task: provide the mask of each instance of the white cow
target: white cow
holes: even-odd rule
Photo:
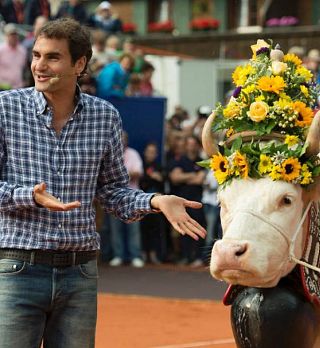
[[[214,244],[211,255],[210,272],[214,278],[225,281],[230,284],[237,284],[251,287],[270,288],[276,286],[281,278],[289,274],[297,264],[289,258],[290,245],[298,228],[309,201],[315,201],[320,199],[320,183],[315,183],[307,190],[298,185],[281,181],[272,181],[269,177],[258,179],[233,179],[231,183],[219,191],[219,197],[221,205],[221,219],[223,231],[223,238]],[[307,140],[309,144],[308,155],[318,154],[320,150],[320,112],[315,117],[308,133]],[[203,147],[209,156],[215,154],[218,149],[211,131],[214,114],[207,119],[202,135]],[[294,254],[299,260],[303,253],[307,230],[307,223],[304,222],[299,229],[294,246]],[[313,347],[320,347],[319,341]]]

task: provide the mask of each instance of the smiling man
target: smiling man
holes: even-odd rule
[[[98,199],[106,211],[127,222],[135,221],[152,212],[163,212],[177,231],[197,239],[205,236],[205,230],[186,213],[186,207],[199,208],[202,204],[174,196],[148,194],[128,187],[128,175],[123,162],[123,152],[121,138],[121,120],[117,111],[109,102],[81,93],[77,83],[78,78],[84,74],[92,53],[89,32],[72,19],[62,19],[47,23],[37,34],[33,50],[33,58],[31,68],[35,82],[35,87],[0,93],[0,156],[1,170],[0,193],[0,332],[1,348],[30,348],[39,347],[42,341],[45,348],[93,348],[96,321],[97,269],[96,256],[100,245],[95,223],[94,198]]]

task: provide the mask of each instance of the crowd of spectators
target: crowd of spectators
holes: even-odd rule
[[[100,229],[102,246],[101,255],[102,262],[107,262],[113,267],[128,262],[135,267],[142,267],[147,262],[155,264],[169,262],[196,267],[206,265],[210,257],[210,250],[215,240],[221,238],[220,211],[217,199],[217,183],[212,174],[195,164],[204,157],[200,141],[202,128],[212,108],[208,106],[200,106],[193,118],[183,107],[178,107],[167,121],[165,127],[165,163],[158,162],[159,145],[155,142],[147,143],[142,159],[138,152],[128,146],[127,134],[123,136],[125,163],[129,173],[132,187],[139,187],[147,192],[154,192],[176,194],[190,200],[202,201],[203,209],[187,211],[191,216],[207,229],[207,238],[203,241],[195,241],[187,236],[182,236],[173,230],[162,215],[152,214],[142,220],[129,225],[124,224],[110,216],[104,216]],[[0,45],[0,90],[24,87],[33,85],[33,79],[29,68],[32,58],[32,48],[37,31],[49,20],[68,16],[90,27],[92,32],[93,55],[88,67],[87,74],[78,81],[82,91],[105,99],[124,96],[137,97],[151,97],[155,94],[152,82],[154,67],[145,57],[142,50],[136,47],[130,39],[122,35],[122,23],[120,17],[113,12],[111,3],[103,0],[97,7],[94,13],[88,13],[80,0],[59,1],[55,11],[52,10],[53,0],[0,0],[0,13],[2,17],[3,41]],[[315,48],[306,53],[302,47],[292,47],[289,51],[302,59],[306,67],[313,72],[316,82],[320,83],[320,52]],[[31,30],[23,31],[24,25],[30,26]]]
[[[87,9],[80,0],[0,0],[0,10],[3,38],[1,45],[0,72],[0,89],[6,89],[33,86],[33,81],[30,68],[34,38],[40,27],[48,20],[66,17],[70,17],[89,27],[92,33],[93,51],[93,56],[88,67],[87,74],[79,80],[79,84],[86,93],[100,96],[107,99],[114,96],[152,96],[154,91],[150,80],[154,69],[151,63],[146,61],[143,52],[134,45],[131,39],[122,34],[122,22],[118,14],[114,13],[111,3],[103,0],[96,8],[93,13],[89,13]],[[57,8],[53,12],[53,4]],[[12,59],[14,55],[18,59]]]

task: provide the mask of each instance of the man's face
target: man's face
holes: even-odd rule
[[[35,86],[38,91],[49,92],[69,90],[75,86],[78,74],[82,72],[85,62],[85,57],[81,58],[74,64],[73,64],[66,39],[49,39],[41,35],[35,42],[33,50],[33,56],[31,65],[31,69],[35,82]]]
[[[14,48],[18,45],[19,41],[19,38],[17,33],[11,33],[6,35],[6,39],[9,46]]]

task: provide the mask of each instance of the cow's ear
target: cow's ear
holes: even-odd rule
[[[306,198],[309,202],[309,200],[314,201],[320,201],[320,176],[318,176],[314,179],[314,183],[311,184],[307,186],[306,190],[305,188],[306,196]]]

